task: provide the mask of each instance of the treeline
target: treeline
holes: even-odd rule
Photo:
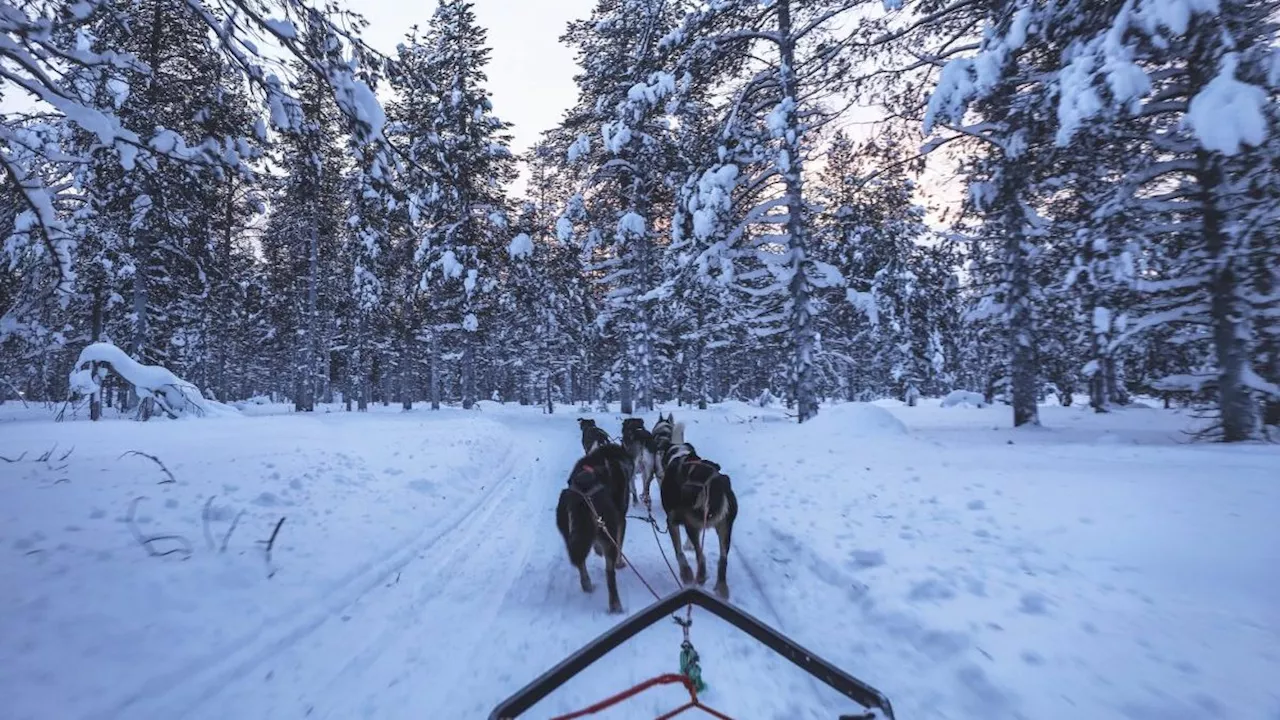
[[[358,17],[276,0],[273,19],[236,0],[26,4],[3,29],[18,47],[44,49],[36,63],[0,71],[40,107],[6,115],[0,218],[12,230],[0,269],[0,371],[11,394],[61,400],[76,352],[91,340],[110,340],[144,362],[163,365],[222,401],[270,395],[308,411],[321,401],[473,404],[479,398],[531,403],[620,401],[626,411],[673,399],[691,404],[779,396],[805,421],[823,401],[976,390],[1011,403],[1015,424],[1038,423],[1037,401],[1086,391],[1101,412],[1144,392],[1192,400],[1216,415],[1221,438],[1248,440],[1280,420],[1280,290],[1276,3],[1221,0],[1213,10],[1178,3],[1126,2],[1050,5],[1023,0],[933,2],[601,0],[590,18],[571,23],[561,40],[577,50],[579,101],[520,159],[486,92],[487,41],[469,2],[447,0],[387,58],[362,45]],[[926,221],[925,203],[938,189],[919,182],[924,164],[958,173],[968,191],[940,229]],[[290,59],[276,66],[251,42],[267,35]],[[855,105],[875,105],[880,120],[870,127],[850,122]],[[529,178],[520,198],[509,192],[521,160]]]

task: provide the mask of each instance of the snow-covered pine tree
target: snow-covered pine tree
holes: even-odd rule
[[[109,338],[128,347],[132,355],[144,361],[165,365],[208,388],[213,375],[211,360],[217,349],[215,318],[225,318],[228,305],[222,261],[227,259],[225,225],[239,226],[251,209],[227,194],[223,185],[249,179],[242,162],[251,162],[260,152],[257,144],[243,140],[225,148],[238,159],[231,167],[170,157],[170,150],[198,145],[207,138],[251,136],[255,119],[246,109],[240,76],[231,73],[204,33],[198,11],[177,0],[150,0],[130,6],[131,22],[124,26],[107,17],[93,28],[95,53],[127,51],[145,63],[145,70],[128,69],[116,76],[91,67],[77,73],[76,84],[101,112],[115,114],[125,132],[156,139],[122,158],[109,148],[96,148],[97,136],[79,129],[70,145],[92,159],[76,169],[77,185],[85,201],[68,226],[85,250],[76,266],[82,270],[79,294],[87,340]]]
[[[1119,198],[1110,205],[1119,212],[1138,213],[1145,223],[1142,234],[1159,255],[1169,258],[1170,275],[1143,281],[1137,286],[1147,297],[1144,315],[1130,323],[1130,334],[1169,323],[1186,327],[1182,342],[1209,342],[1215,362],[1212,369],[1167,380],[1163,387],[1196,390],[1211,385],[1215,390],[1223,440],[1236,441],[1257,437],[1261,427],[1258,397],[1280,397],[1280,387],[1257,371],[1275,373],[1269,351],[1274,339],[1275,290],[1269,279],[1280,258],[1274,241],[1276,148],[1277,118],[1276,2],[1223,1],[1209,4],[1107,3],[1089,10],[1092,33],[1070,49],[1059,83],[1060,143],[1070,143],[1079,135],[1095,135],[1143,161],[1125,172]]]
[[[237,137],[185,137],[182,132],[157,124],[143,130],[128,126],[117,105],[99,103],[100,87],[120,98],[158,96],[165,83],[153,80],[147,57],[160,61],[170,56],[158,47],[171,43],[176,51],[202,44],[212,48],[221,63],[197,63],[194,72],[220,65],[251,86],[256,97],[278,127],[289,130],[296,115],[286,109],[297,104],[278,75],[282,57],[298,59],[309,74],[322,80],[344,114],[354,119],[362,136],[381,132],[382,114],[370,88],[355,77],[354,68],[371,56],[355,35],[362,25],[353,14],[316,10],[300,0],[269,0],[260,4],[239,0],[187,0],[166,6],[164,2],[121,3],[110,0],[86,0],[74,3],[26,3],[8,6],[0,25],[6,47],[25,60],[0,67],[4,85],[17,89],[17,110],[6,109],[0,124],[0,171],[18,189],[24,210],[15,219],[13,242],[5,244],[5,255],[16,259],[35,247],[52,269],[54,282],[28,285],[40,291],[73,293],[75,239],[57,208],[56,190],[50,184],[67,178],[71,168],[89,162],[91,156],[113,158],[120,176],[155,163],[155,157],[190,165],[229,165],[240,170],[248,167]],[[353,58],[311,54],[300,40],[295,21],[324,26],[329,34],[347,43]],[[69,132],[51,142],[34,143],[24,103],[40,104],[43,126],[66,120],[92,139],[92,144],[73,142]],[[99,36],[118,31],[139,44],[140,54],[119,53],[95,43]],[[14,306],[0,308],[0,337],[20,329],[23,323],[10,313],[33,301],[21,297]],[[132,209],[138,216],[167,214],[167,196]],[[135,324],[134,342],[146,342],[145,316]],[[272,52],[257,43],[263,37],[271,38],[284,52]],[[148,302],[144,275],[135,296]],[[168,21],[185,24],[178,32],[164,33]],[[264,140],[266,126],[258,124],[253,135]]]
[[[420,286],[434,306],[448,313],[450,323],[438,325],[432,331],[432,374],[438,372],[440,332],[449,329],[461,354],[460,391],[463,406],[470,409],[477,399],[477,378],[482,360],[479,355],[493,303],[489,291],[495,288],[497,264],[507,248],[504,186],[514,177],[514,158],[509,149],[508,124],[495,117],[487,89],[485,71],[489,56],[485,30],[476,23],[472,2],[465,0],[443,0],[433,15],[425,37],[401,50],[402,60],[413,64],[401,71],[415,82],[408,90],[418,97],[402,107],[399,132],[410,133],[410,154],[433,173],[430,184],[412,189],[416,196],[410,201],[421,229],[415,260],[420,272]]]
[[[271,277],[272,294],[278,301],[273,314],[277,333],[274,347],[280,379],[287,379],[286,394],[292,398],[297,411],[313,411],[328,381],[333,333],[332,320],[337,302],[350,295],[348,275],[342,272],[341,239],[346,214],[344,193],[343,127],[336,104],[320,80],[299,70],[296,92],[300,102],[288,110],[301,116],[287,125],[297,130],[283,133],[278,143],[279,165],[284,169],[262,244]],[[303,39],[317,56],[337,51],[337,39],[319,25],[304,30]]]
[[[830,388],[842,388],[847,398],[901,397],[911,385],[919,391],[935,391],[946,360],[940,334],[946,315],[948,269],[928,266],[925,259],[937,259],[918,248],[930,235],[923,219],[924,209],[913,202],[915,184],[907,176],[906,153],[895,142],[871,141],[859,148],[843,133],[836,133],[830,141],[825,166],[818,175],[814,194],[823,203],[823,211],[816,217],[814,256],[835,266],[844,280],[835,297],[824,298],[826,307],[819,322],[824,348],[823,365],[828,368]]]
[[[366,411],[373,392],[373,357],[386,350],[383,305],[389,301],[396,269],[389,264],[394,255],[393,238],[398,224],[402,229],[406,219],[403,204],[397,198],[395,167],[389,160],[383,141],[379,139],[370,144],[363,145],[353,142],[350,149],[356,162],[346,181],[349,197],[345,247],[350,256],[351,308],[348,333],[349,356],[344,394],[348,410],[355,401],[358,411]]]
[[[577,133],[566,157],[581,180],[580,193],[585,200],[586,232],[598,236],[605,296],[602,319],[618,342],[617,372],[621,378],[620,397],[623,413],[631,413],[636,405],[652,411],[657,390],[656,326],[660,309],[656,294],[660,254],[656,246],[661,221],[670,215],[670,192],[667,181],[673,159],[672,130],[666,100],[675,90],[675,79],[665,67],[658,42],[678,20],[681,3],[646,0],[600,0],[589,19],[573,23],[563,39],[577,50],[579,101],[564,123],[566,132]]]
[[[818,404],[814,367],[820,348],[813,297],[818,289],[839,284],[838,272],[810,256],[809,219],[811,211],[804,189],[804,167],[814,149],[814,133],[835,114],[828,101],[846,87],[847,59],[843,51],[850,32],[844,23],[860,3],[777,0],[763,5],[753,0],[729,0],[694,9],[662,43],[678,55],[679,86],[722,83],[730,89],[728,102],[721,107],[718,151],[699,175],[697,191],[688,202],[695,237],[704,245],[714,275],[752,299],[758,311],[749,319],[759,337],[785,337],[789,368],[786,384],[800,423],[816,415]]]
[[[1014,426],[1039,424],[1037,404],[1041,373],[1037,363],[1042,289],[1036,281],[1047,222],[1036,209],[1040,183],[1054,181],[1036,173],[1050,162],[1053,120],[1045,76],[1051,74],[1062,48],[1074,38],[1069,13],[1055,6],[1045,7],[1022,0],[997,0],[971,6],[972,19],[985,27],[976,55],[949,60],[940,75],[925,116],[926,134],[941,128],[975,139],[981,149],[964,167],[970,183],[966,206],[983,217],[976,239],[974,279],[986,289],[979,307],[979,317],[1000,320],[1007,338],[1008,386]]]

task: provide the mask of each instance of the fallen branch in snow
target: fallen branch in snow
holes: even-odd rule
[[[209,550],[213,550],[215,546],[210,527],[210,513],[211,507],[216,495],[211,495],[203,506],[202,513],[202,523],[203,533]]]
[[[144,536],[137,527],[135,518],[137,505],[147,496],[138,496],[131,502],[126,521],[135,540],[153,557],[162,557],[176,553],[183,553],[183,560],[189,558],[194,552],[192,545],[185,537],[178,535],[162,535]],[[181,546],[161,552],[152,547],[152,543],[168,540],[177,541]]]
[[[80,409],[89,403],[89,398],[87,397],[75,404],[70,398],[63,402],[62,406],[55,416],[55,422],[63,422],[66,418],[67,409],[71,409],[71,417],[76,417]]]
[[[264,541],[257,541],[265,545],[265,560],[269,570],[268,578],[274,576],[275,571],[272,567],[271,554],[274,544],[281,527],[287,517],[282,516],[276,524],[270,537]]]
[[[135,450],[131,450],[122,454],[118,459],[122,459],[129,455],[137,455],[145,457],[156,463],[166,475],[168,479],[160,481],[158,484],[165,484],[176,483],[176,479],[164,464],[155,456]]]
[[[47,451],[43,454],[38,457],[35,461],[38,462],[43,462],[47,463],[52,456],[53,452],[57,449],[58,444],[55,442],[53,446]]]
[[[221,553],[225,553],[230,539],[240,520],[244,513],[241,509],[234,518],[229,528],[222,541],[219,551]]]
[[[24,451],[17,457],[12,459],[4,456],[0,456],[0,460],[10,463],[16,463],[20,461],[24,458],[27,453]]]

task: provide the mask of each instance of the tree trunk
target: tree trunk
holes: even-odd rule
[[[627,357],[625,348],[622,366],[622,372],[621,385],[619,389],[620,397],[620,412],[624,415],[630,415],[634,413],[633,400],[633,396],[632,375],[629,356]]]
[[[430,340],[430,346],[429,391],[432,410],[439,410],[441,406],[441,387],[439,375],[440,362],[439,341],[439,332],[432,332]]]
[[[1005,233],[1004,255],[1008,276],[1005,302],[1007,311],[1009,354],[1009,397],[1014,416],[1014,428],[1026,425],[1039,425],[1037,387],[1039,376],[1038,360],[1035,347],[1036,331],[1032,293],[1033,279],[1025,230],[1027,222],[1021,200],[1022,191],[1025,185],[1025,170],[1021,168],[1017,158],[1006,156],[1003,161],[1001,191],[996,201],[1000,203],[1004,217],[1003,229]]]
[[[103,302],[101,289],[95,288],[93,295],[91,340],[96,343],[101,339],[103,320]],[[95,421],[100,420],[102,412],[102,387],[98,386],[97,390],[90,395],[90,420]],[[90,366],[91,375],[97,382],[98,368],[98,363],[94,362]]]
[[[462,408],[467,409],[473,408],[477,399],[476,372],[476,346],[474,333],[464,331],[464,344],[462,356]]]
[[[414,381],[413,374],[413,360],[414,350],[413,345],[414,333],[410,330],[405,330],[402,334],[400,365],[400,398],[403,410],[412,410]]]
[[[357,411],[367,412],[373,383],[370,359],[371,354],[368,348],[368,327],[369,319],[367,313],[362,313],[359,319],[359,338],[355,357],[353,361],[353,367],[355,390],[357,397]]]
[[[792,305],[790,324],[793,353],[791,374],[792,396],[795,401],[797,421],[802,423],[817,415],[818,407],[813,380],[813,356],[816,350],[817,338],[812,316],[810,283],[806,271],[808,265],[802,171],[801,130],[797,112],[800,95],[795,74],[795,45],[790,12],[791,0],[777,0],[778,13],[779,77],[782,100],[786,104],[783,125],[786,131],[782,138],[783,156],[779,158],[787,201],[788,268],[792,274],[788,289]]]
[[[308,236],[308,260],[307,289],[303,335],[301,339],[297,372],[299,377],[297,384],[299,389],[295,407],[296,411],[313,412],[315,408],[316,396],[316,366],[318,286],[319,279],[318,256],[318,231],[314,220]]]
[[[545,374],[545,388],[546,398],[545,409],[547,414],[554,414],[553,383],[553,373],[548,370]]]
[[[1243,288],[1236,261],[1230,248],[1222,211],[1218,208],[1216,195],[1224,180],[1219,159],[1201,149],[1197,154],[1197,168],[1195,174],[1199,184],[1203,231],[1208,256],[1212,264],[1210,271],[1210,312],[1215,353],[1219,369],[1218,392],[1223,440],[1231,443],[1256,438],[1260,429],[1258,408],[1245,384],[1246,375],[1249,371],[1252,330],[1249,304],[1241,297]]]

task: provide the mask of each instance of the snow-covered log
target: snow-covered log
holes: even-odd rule
[[[101,383],[109,369],[134,386],[140,399],[149,399],[163,412],[171,418],[193,415],[197,416],[239,414],[234,407],[205,398],[196,386],[180,378],[164,367],[139,363],[115,345],[103,341],[89,345],[82,350],[70,375],[71,390],[76,393],[93,396],[101,393]]]

